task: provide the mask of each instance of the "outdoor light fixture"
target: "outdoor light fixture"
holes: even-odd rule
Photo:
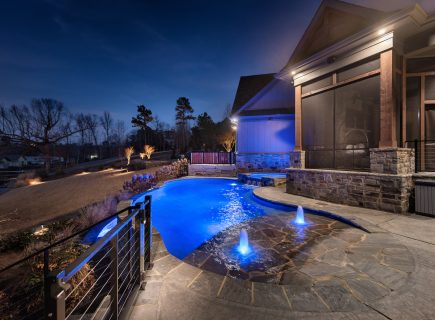
[[[231,117],[230,120],[232,123],[237,124],[238,122],[238,118],[236,117]]]
[[[378,33],[379,36],[384,35],[386,33],[386,29],[384,28],[383,28],[379,30]]]
[[[291,74],[293,77],[296,73],[297,72],[293,70],[292,72],[291,70]]]

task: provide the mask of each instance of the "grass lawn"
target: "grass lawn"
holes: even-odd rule
[[[130,179],[132,175],[144,173],[153,173],[160,167],[153,167],[142,171],[126,172],[110,169],[97,172],[83,173],[56,180],[49,181],[36,185],[14,189],[0,196],[0,235],[42,224],[52,220],[75,212],[85,206],[103,200],[106,196],[114,195],[121,190],[124,182]]]

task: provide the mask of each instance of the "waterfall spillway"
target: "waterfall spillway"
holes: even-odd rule
[[[241,229],[240,234],[240,238],[239,242],[238,251],[243,255],[244,255],[248,254],[251,250],[249,243],[248,235],[246,229]]]

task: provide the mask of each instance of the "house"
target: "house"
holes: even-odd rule
[[[289,151],[294,149],[294,92],[285,81],[275,78],[275,74],[264,74],[260,75],[241,76],[232,111],[232,120],[237,128],[236,150],[237,154],[237,167],[239,171],[282,171],[289,166]]]
[[[399,10],[385,12],[335,0],[325,0],[321,4],[296,47],[288,62],[273,78],[287,84],[289,93],[294,91],[294,150],[289,149],[289,161],[287,173],[287,192],[340,203],[398,212],[408,211],[413,185],[413,171],[435,171],[435,13],[428,13],[418,4]]]
[[[22,168],[27,166],[28,164],[27,159],[23,156],[14,154],[10,154],[3,157],[1,160],[2,165],[0,166],[3,168]]]

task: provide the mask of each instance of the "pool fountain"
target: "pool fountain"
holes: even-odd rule
[[[240,238],[238,247],[238,251],[243,255],[246,255],[250,253],[251,251],[251,247],[250,249],[248,235],[246,229],[241,229],[240,234]]]
[[[303,225],[305,224],[304,209],[303,210],[302,206],[298,206],[297,209],[295,223],[299,225]]]

